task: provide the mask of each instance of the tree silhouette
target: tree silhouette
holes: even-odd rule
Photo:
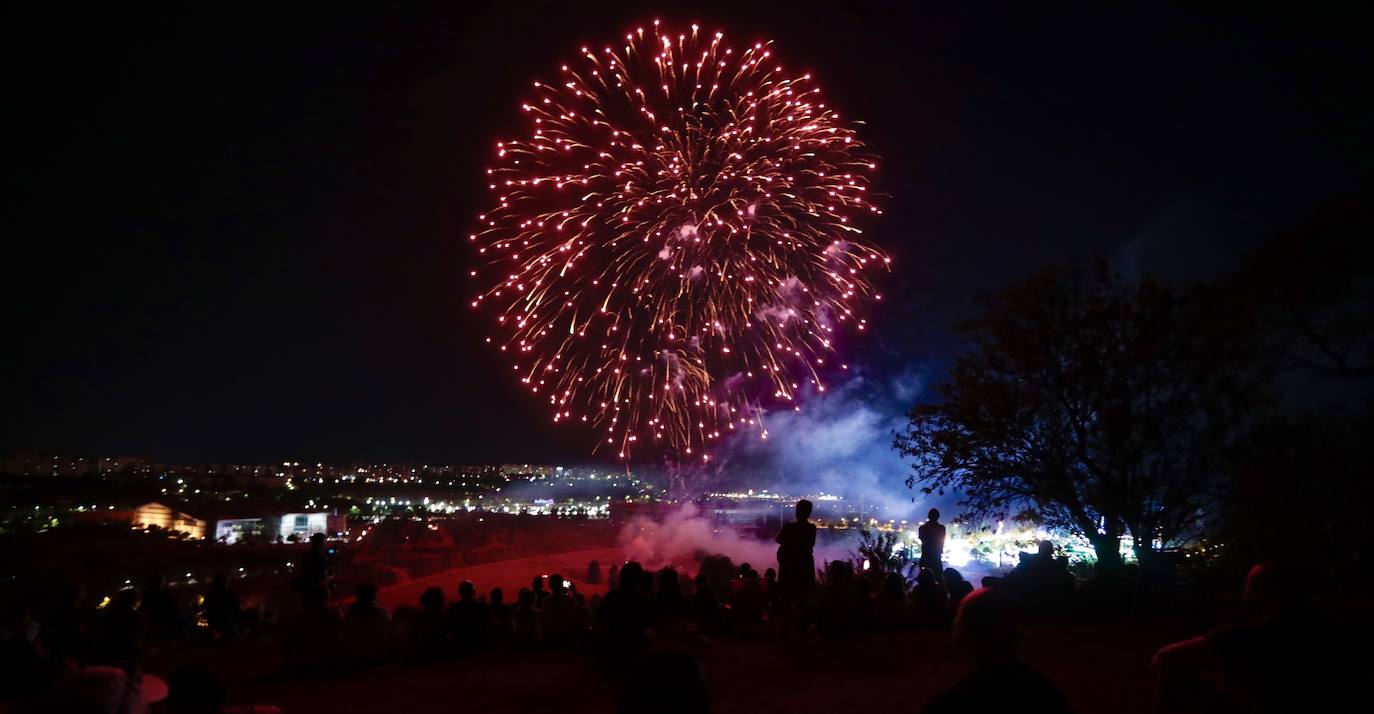
[[[1214,289],[1263,358],[1278,374],[1288,401],[1286,412],[1257,427],[1242,448],[1226,502],[1222,556],[1241,568],[1260,558],[1287,557],[1340,582],[1365,580],[1374,532],[1363,512],[1374,493],[1369,476],[1374,465],[1368,442],[1374,426],[1374,193],[1366,193],[1326,204],[1303,222],[1277,233],[1243,256],[1238,270],[1219,281]]]
[[[1251,330],[1279,369],[1294,369],[1325,377],[1374,379],[1374,211],[1371,207],[1372,194],[1332,203],[1298,226],[1275,234],[1244,256],[1239,269],[1218,285],[1236,308],[1236,316],[1249,322]]]
[[[1094,545],[1100,569],[1120,565],[1120,538],[1131,535],[1137,557],[1146,561],[1158,546],[1186,542],[1208,524],[1222,490],[1230,448],[1249,423],[1261,394],[1253,360],[1201,292],[1175,291],[1149,279],[1130,285],[1100,266],[1092,276],[1061,269],[1046,270],[981,301],[981,315],[958,327],[973,345],[936,389],[941,402],[913,407],[905,430],[895,435],[894,446],[913,461],[908,485],[930,493],[954,488],[964,493],[965,520],[1000,518],[1029,511],[1047,525],[1084,536]]]
[[[909,581],[913,579],[910,573],[912,562],[908,551],[901,542],[899,531],[870,530],[861,527],[856,551],[857,555],[855,561],[856,570],[863,572],[863,562],[867,561],[872,569],[880,573],[896,573]]]

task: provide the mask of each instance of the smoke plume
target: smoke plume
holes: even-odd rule
[[[776,565],[776,546],[743,537],[731,529],[716,529],[694,504],[689,502],[668,514],[661,523],[645,517],[637,517],[624,526],[618,538],[627,559],[636,560],[650,569],[670,564],[685,565],[704,555],[726,555],[736,563],[747,562],[760,571]]]
[[[756,432],[738,434],[724,446],[721,462],[722,485],[800,495],[826,493],[840,495],[847,501],[877,506],[881,517],[903,519],[931,507],[952,508],[954,498],[935,499],[907,488],[904,483],[911,469],[892,447],[893,433],[906,425],[905,413],[925,389],[925,376],[917,370],[909,369],[891,378],[877,381],[859,374],[838,388],[807,396],[800,411],[776,410],[763,416],[769,438],[761,440]]]

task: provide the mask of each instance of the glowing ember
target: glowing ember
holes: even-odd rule
[[[588,422],[623,459],[638,445],[682,457],[709,459],[707,446],[737,429],[756,429],[764,439],[763,411],[825,387],[821,375],[836,364],[830,358],[841,327],[866,328],[858,313],[860,298],[875,297],[865,271],[886,267],[890,259],[865,240],[859,222],[881,212],[867,191],[876,160],[824,99],[808,74],[788,71],[765,42],[735,49],[718,33],[670,33],[657,23],[631,32],[616,46],[586,47],[550,81],[535,81],[522,108],[529,136],[495,143],[495,165],[486,170],[492,205],[470,239],[489,264],[473,274],[482,287],[471,306],[493,309],[497,336],[486,338],[510,356],[513,373],[550,406],[555,421]]]

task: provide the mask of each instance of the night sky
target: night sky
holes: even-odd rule
[[[420,13],[235,5],[160,15],[120,4],[120,14],[89,16],[74,8],[7,21],[15,51],[7,162],[14,215],[3,240],[4,336],[0,344],[0,451],[31,449],[95,455],[134,452],[173,462],[569,460],[585,457],[593,436],[577,427],[556,427],[500,365],[471,312],[466,235],[478,210],[491,142],[519,126],[518,105],[530,80],[547,76],[583,42],[601,43],[655,17],[722,30],[738,44],[772,37],[782,61],[811,71],[842,114],[869,122],[863,134],[884,159],[877,186],[891,196],[872,236],[895,256],[874,331],[842,348],[869,375],[938,372],[960,348],[948,326],[969,309],[973,297],[1050,263],[1106,257],[1126,272],[1186,279],[1225,270],[1240,249],[1369,183],[1371,156],[1368,42],[1374,27],[1366,2],[1282,10],[1239,5],[1171,10],[1017,2],[1012,10],[882,8],[863,3],[702,4],[690,15],[645,4],[500,2],[482,10],[469,2]]]

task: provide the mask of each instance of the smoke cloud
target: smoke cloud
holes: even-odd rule
[[[731,528],[714,525],[695,503],[687,502],[668,514],[661,522],[645,517],[637,517],[623,527],[619,535],[619,542],[627,560],[635,560],[651,570],[671,565],[690,570],[688,566],[708,555],[725,555],[735,564],[747,563],[760,572],[776,565],[776,544],[744,535]],[[815,552],[816,563],[822,564],[830,560],[849,558],[853,552],[853,543],[848,540],[832,540],[825,544],[818,543]]]
[[[776,565],[776,546],[756,540],[748,539],[729,529],[716,530],[708,519],[702,515],[696,505],[689,502],[667,515],[660,523],[646,517],[637,517],[623,527],[619,536],[619,542],[627,559],[636,560],[650,569],[670,564],[682,565],[697,560],[700,555],[726,555],[736,563],[747,562],[760,571]]]
[[[904,485],[911,468],[892,447],[892,435],[906,424],[906,412],[924,390],[927,381],[923,372],[911,368],[881,382],[859,374],[840,387],[804,398],[801,411],[777,410],[763,416],[768,434],[766,441],[753,431],[738,434],[721,449],[721,485],[802,495],[824,493],[840,495],[848,502],[877,505],[881,517],[900,519],[920,513],[933,506],[956,511],[955,497],[932,498]]]

